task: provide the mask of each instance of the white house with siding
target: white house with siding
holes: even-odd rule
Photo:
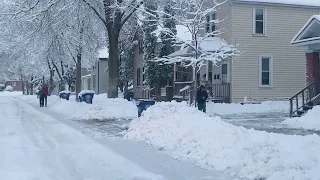
[[[95,91],[97,93],[95,94],[100,94],[107,93],[108,91],[109,72],[108,69],[108,56],[109,58],[108,48],[104,48],[99,51],[98,60],[92,67],[91,76],[92,82],[91,89]]]
[[[224,29],[225,33],[222,34],[222,38],[229,44],[239,44],[243,53],[229,61],[224,67],[216,68],[215,71],[227,71],[230,86],[230,94],[231,102],[238,102],[243,101],[245,96],[250,100],[262,100],[282,98],[289,98],[306,86],[306,59],[305,54],[306,48],[295,48],[290,43],[292,38],[312,15],[320,13],[320,0],[229,0],[221,6],[213,17],[219,19],[226,19],[213,28]],[[208,24],[204,31],[212,31],[212,26]]]

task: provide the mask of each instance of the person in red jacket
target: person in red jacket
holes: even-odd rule
[[[46,84],[44,84],[42,89],[44,93],[44,102],[46,108],[47,106],[47,96],[49,95],[48,88]]]

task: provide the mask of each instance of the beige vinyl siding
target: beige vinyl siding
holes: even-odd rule
[[[318,13],[320,9],[310,9],[302,7],[265,6],[261,5],[258,6],[245,4],[232,4],[232,39],[231,44],[240,44],[241,50],[245,52],[238,57],[234,58],[232,66],[232,101],[235,102],[243,101],[244,97],[261,99],[270,98],[288,98],[303,88],[306,83],[306,72],[305,49],[293,47],[290,43],[290,41],[311,16]],[[259,87],[259,56],[272,56],[273,60],[273,87],[263,88]],[[266,36],[257,37],[253,35],[253,7],[266,7]]]
[[[218,35],[224,38],[227,42],[231,41],[231,25],[232,27],[231,21],[232,15],[231,6],[231,2],[228,1],[224,3],[221,6],[217,7],[217,11],[215,12],[216,16],[216,19],[222,21],[216,25],[216,30],[220,30],[224,32],[222,33],[224,34]],[[206,4],[203,6],[207,6],[209,7],[213,6],[212,2],[210,0],[206,0]],[[206,31],[206,26],[205,24],[201,31],[201,36],[205,36],[204,35]],[[222,0],[220,1],[224,1],[226,0]]]
[[[217,8],[216,17],[217,19],[221,21],[221,22],[217,24],[217,29],[222,31],[221,37],[225,39],[227,42],[231,42],[232,36],[232,15],[232,7],[231,2],[228,1],[226,2]]]
[[[134,68],[133,75],[133,86],[134,98],[138,99],[143,97],[143,90],[142,92],[143,81],[142,83],[143,75],[142,70],[145,63],[144,59],[143,58],[143,53],[140,54],[139,51],[139,44],[135,44],[134,46],[133,63],[133,70]],[[140,86],[137,86],[137,69],[140,68]],[[138,36],[140,35],[136,34],[135,39],[136,41],[141,40],[143,38]]]

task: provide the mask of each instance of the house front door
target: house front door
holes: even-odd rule
[[[212,72],[212,84],[218,84],[222,83],[222,68],[221,64],[220,66],[217,66],[213,65]]]

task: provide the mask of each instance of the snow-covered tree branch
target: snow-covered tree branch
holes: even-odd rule
[[[163,13],[169,17],[174,19],[179,27],[178,31],[185,31],[181,33],[191,37],[184,39],[174,33],[171,29],[163,27],[161,31],[165,34],[170,35],[170,38],[173,38],[176,43],[181,49],[174,53],[163,57],[157,58],[152,61],[164,64],[178,64],[179,66],[192,67],[193,71],[194,93],[194,97],[197,84],[197,74],[201,69],[202,66],[212,64],[218,66],[221,61],[226,60],[230,60],[241,53],[236,46],[227,44],[221,36],[222,32],[221,30],[217,29],[217,24],[222,21],[216,19],[216,13],[218,9],[224,2],[213,0],[176,0],[173,8],[175,12],[174,16],[164,12],[158,11],[159,14]]]
[[[180,46],[181,50],[185,48],[190,48],[192,52],[192,55],[186,56],[178,56],[180,55],[161,57],[153,61],[159,62],[163,62],[165,64],[181,63],[185,66],[191,66],[199,70],[201,66],[207,64],[206,62],[209,61],[216,65],[218,62],[227,58],[239,55],[240,53],[236,46],[227,44],[220,39],[221,31],[218,29],[216,29],[217,25],[220,21],[217,19],[213,19],[209,17],[215,17],[218,7],[225,2],[220,3],[215,0],[210,1],[200,0],[178,0],[175,4],[174,9],[176,14],[172,17],[177,21],[178,25],[183,26],[184,31],[192,37],[192,40],[186,41],[180,38],[173,32],[167,28],[162,28],[162,32],[172,36],[176,42],[176,44]],[[215,28],[209,27],[211,26]],[[169,14],[166,15],[170,16]]]

